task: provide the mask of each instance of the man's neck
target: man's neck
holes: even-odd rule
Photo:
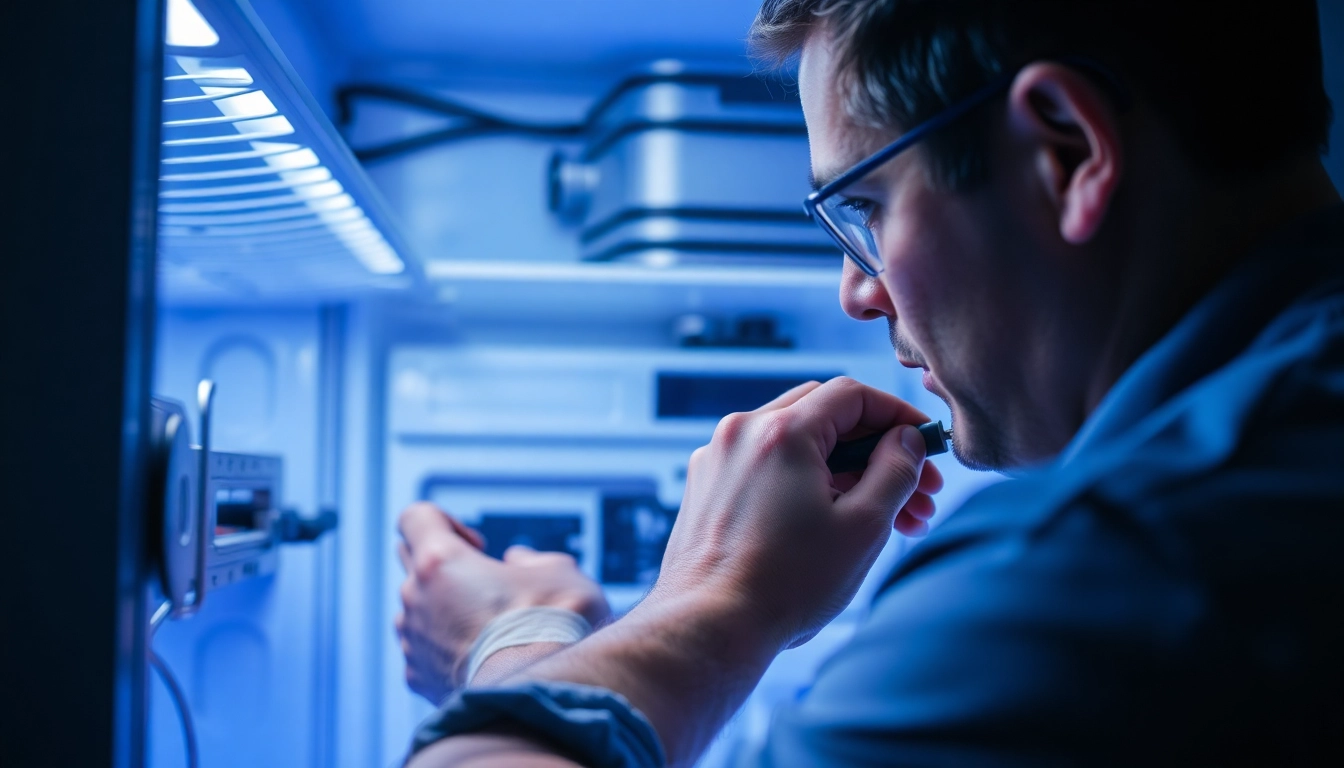
[[[1123,273],[1122,292],[1109,341],[1087,395],[1085,410],[1090,415],[1124,372],[1145,352],[1171,330],[1203,297],[1258,245],[1292,220],[1340,202],[1340,196],[1318,160],[1272,177],[1231,183],[1202,179],[1183,185],[1167,185],[1166,192],[1143,201],[1136,217],[1131,265]]]

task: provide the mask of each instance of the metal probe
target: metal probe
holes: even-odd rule
[[[866,468],[869,457],[885,433],[878,433],[861,439],[839,442],[827,460],[827,466],[833,474],[862,471]],[[934,421],[919,426],[918,430],[925,439],[926,456],[938,455],[949,451],[952,431],[944,428],[941,421]]]

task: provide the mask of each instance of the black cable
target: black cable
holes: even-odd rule
[[[739,88],[748,83],[760,93],[748,99],[752,101],[794,101],[793,93],[781,84],[778,94],[774,93],[775,84],[753,76],[703,73],[647,74],[637,75],[623,80],[594,103],[580,120],[571,122],[540,123],[516,120],[489,113],[456,100],[397,86],[363,83],[342,86],[336,91],[337,121],[342,127],[353,122],[356,99],[369,98],[391,102],[462,120],[459,124],[372,146],[353,148],[354,155],[362,161],[369,162],[411,152],[437,144],[465,139],[506,134],[564,139],[580,138],[595,127],[602,113],[628,91],[654,83],[670,83],[731,86]]]
[[[338,118],[342,124],[348,124],[353,118],[353,98],[358,97],[375,98],[416,107],[446,116],[461,118],[474,125],[547,135],[577,135],[587,127],[588,121],[556,123],[537,123],[515,120],[488,113],[455,100],[395,86],[372,84],[356,84],[343,87],[337,92]]]
[[[438,144],[464,139],[506,134],[541,135],[553,136],[555,134],[537,134],[524,130],[499,126],[469,124],[431,131],[373,146],[352,149],[358,159],[364,162],[372,162],[415,151]]]
[[[184,692],[178,682],[164,662],[151,648],[148,652],[148,659],[151,666],[161,677],[177,709],[182,727],[187,757],[187,768],[199,768],[199,756],[195,730]]]
[[[564,123],[537,123],[515,120],[484,112],[461,102],[400,87],[371,84],[358,84],[342,87],[337,93],[338,119],[342,125],[352,123],[355,97],[380,99],[419,108],[434,113],[463,120],[459,124],[378,145],[353,149],[354,153],[361,161],[369,162],[451,141],[490,135],[510,134],[559,138],[575,138],[587,131],[588,121]]]

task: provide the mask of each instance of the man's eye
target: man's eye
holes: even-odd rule
[[[839,206],[849,210],[858,215],[869,229],[875,229],[879,216],[879,206],[873,201],[860,198],[846,198]]]

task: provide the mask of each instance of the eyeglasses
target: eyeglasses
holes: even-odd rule
[[[844,189],[932,133],[962,117],[1007,89],[1020,70],[1015,70],[994,80],[964,99],[914,127],[892,142],[809,195],[803,203],[806,212],[837,244],[847,256],[868,276],[877,276],[883,269],[876,234],[871,202],[847,197],[841,193]],[[1097,76],[1113,93],[1121,112],[1128,108],[1129,98],[1125,89],[1109,71],[1092,61],[1071,57],[1064,57],[1055,60],[1080,67]]]

